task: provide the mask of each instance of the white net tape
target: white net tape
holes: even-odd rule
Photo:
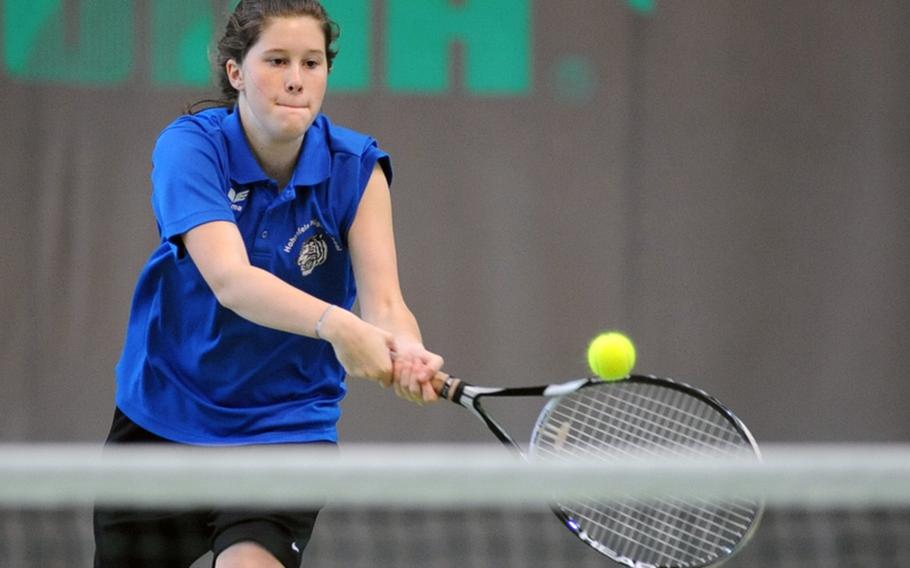
[[[100,448],[96,446],[66,445],[0,445],[0,506],[41,508],[106,503],[148,505],[293,505],[319,503],[418,507],[540,506],[552,500],[586,497],[600,499],[643,497],[654,494],[732,498],[758,498],[773,506],[826,507],[910,506],[910,445],[849,446],[770,446],[763,448],[763,459],[729,457],[696,460],[649,456],[605,462],[577,461],[556,463],[520,460],[499,446],[347,446],[337,449],[318,447],[195,448],[169,446]]]

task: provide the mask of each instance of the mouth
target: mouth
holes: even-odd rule
[[[277,106],[285,108],[301,110],[310,108],[306,105],[298,105],[290,104],[276,103],[276,107]]]

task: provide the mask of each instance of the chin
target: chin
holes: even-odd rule
[[[308,121],[305,125],[299,126],[279,128],[274,133],[274,139],[278,141],[289,142],[300,140],[306,133],[309,127],[313,123]]]
[[[305,117],[301,116],[291,120],[283,120],[275,124],[272,130],[274,138],[282,140],[292,140],[303,136],[315,119],[314,115]]]

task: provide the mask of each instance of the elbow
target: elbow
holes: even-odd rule
[[[221,306],[225,308],[237,312],[241,307],[241,303],[244,296],[240,289],[239,283],[240,279],[231,272],[227,272],[212,276],[207,282],[216,299]]]
[[[238,295],[232,293],[228,290],[224,288],[217,288],[213,287],[212,290],[219,305],[231,311],[238,311]]]

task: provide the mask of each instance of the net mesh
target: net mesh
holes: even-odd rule
[[[620,499],[621,493],[647,500],[649,495],[719,493],[766,497],[766,509],[748,545],[723,566],[727,567],[834,568],[910,566],[910,447],[810,447],[766,448],[764,463],[747,465],[735,460],[706,463],[648,463],[642,468],[620,464],[564,464],[551,468],[513,462],[501,448],[448,447],[438,448],[345,448],[333,458],[330,454],[287,456],[284,463],[275,463],[275,455],[292,450],[276,448],[267,453],[152,451],[145,462],[142,448],[124,455],[99,457],[98,448],[24,447],[0,448],[0,567],[91,567],[93,552],[91,512],[94,501],[145,506],[183,504],[196,506],[223,503],[303,504],[325,499],[313,538],[303,554],[303,566],[336,567],[499,567],[608,566],[612,563],[570,534],[549,509],[549,495],[575,495],[580,485],[599,478],[597,499]],[[410,491],[394,489],[391,479],[406,480],[434,476],[434,480],[413,483]],[[212,565],[210,555],[193,563],[193,568]],[[484,498],[470,497],[482,485]]]
[[[558,566],[597,567],[610,566],[610,562],[571,536],[547,510],[492,508],[463,510],[334,507],[330,505],[321,513],[313,539],[304,552],[303,566],[373,568],[553,567]],[[767,511],[755,535],[747,547],[723,566],[734,568],[892,568],[910,565],[910,508],[833,509],[773,508]],[[64,508],[57,510],[0,509],[0,566],[12,568],[23,567],[69,568],[92,565],[93,545],[90,509],[84,508]],[[210,554],[193,564],[193,568],[210,566]]]

